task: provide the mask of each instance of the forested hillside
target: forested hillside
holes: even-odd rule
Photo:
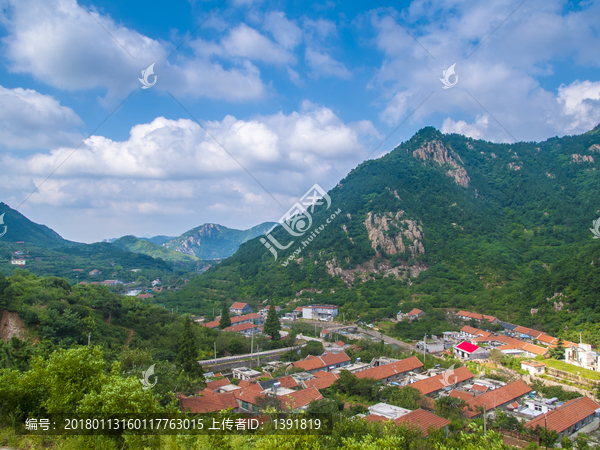
[[[592,334],[600,299],[598,293],[600,254],[589,228],[600,213],[596,199],[600,197],[600,177],[596,161],[600,156],[600,126],[583,135],[554,138],[538,143],[495,144],[458,135],[445,135],[432,128],[426,128],[382,158],[362,163],[329,192],[332,207],[318,206],[312,215],[312,228],[285,251],[279,250],[277,261],[257,238],[242,245],[237,253],[189,284],[176,295],[169,295],[168,302],[190,312],[206,312],[224,299],[258,303],[270,298],[282,306],[316,302],[339,304],[346,317],[374,318],[395,315],[399,302],[418,298],[421,308],[444,307],[469,308],[553,333],[583,329]],[[338,210],[340,214],[305,247],[300,243]],[[283,246],[294,239],[280,226],[272,234]],[[288,265],[281,265],[300,247]]]

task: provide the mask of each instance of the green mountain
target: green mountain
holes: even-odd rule
[[[112,244],[118,247],[135,253],[147,255],[155,258],[159,258],[165,261],[176,262],[194,262],[199,260],[198,258],[192,255],[183,254],[158,245],[147,240],[139,239],[133,236],[125,236],[116,240]]]
[[[277,260],[258,238],[242,244],[235,254],[193,281],[168,301],[182,310],[207,313],[223,301],[243,300],[257,306],[267,298],[291,309],[306,303],[334,303],[347,317],[368,320],[395,316],[401,303],[419,299],[409,307],[432,308],[468,308],[555,334],[569,324],[568,330],[591,329],[600,321],[600,248],[589,228],[600,213],[600,174],[597,168],[600,157],[600,127],[582,135],[510,144],[497,144],[426,128],[388,154],[376,160],[366,161],[350,172],[329,194],[332,205],[315,206],[310,229],[303,236],[295,237],[279,226],[271,235],[287,249],[277,251]]]
[[[152,243],[160,246],[166,242],[176,238],[172,236],[168,236],[160,235],[159,236],[155,236],[150,238],[139,237],[138,239],[148,241]]]
[[[6,225],[6,232],[0,239],[0,272],[8,277],[16,268],[23,267],[35,275],[64,277],[73,283],[82,281],[95,282],[107,279],[117,279],[124,282],[135,281],[140,275],[149,279],[181,275],[198,270],[198,261],[193,257],[182,255],[182,259],[177,260],[178,254],[173,255],[171,260],[165,260],[157,255],[157,259],[141,252],[133,252],[106,242],[89,244],[74,242],[63,239],[59,234],[47,227],[33,222],[4,203],[0,203],[0,215],[4,214],[3,222],[0,226],[0,233],[3,233]],[[10,263],[14,259],[25,259],[25,265],[21,266]],[[102,275],[92,276],[88,273],[95,269],[101,271]],[[161,252],[172,254],[166,249],[156,246]]]
[[[0,235],[6,228],[6,233],[0,238],[0,242],[12,242],[23,241],[29,243],[42,245],[46,247],[52,247],[76,244],[62,238],[59,234],[46,226],[35,223],[31,221],[23,215],[2,202],[0,202],[0,216],[3,215],[3,222],[4,226],[0,224]]]
[[[235,253],[241,244],[266,233],[275,223],[267,222],[256,226],[247,230],[241,230],[231,229],[221,225],[213,224],[205,224],[190,230],[178,237],[170,240],[162,244],[166,248],[182,253],[195,256],[201,259],[207,260],[227,258]]]

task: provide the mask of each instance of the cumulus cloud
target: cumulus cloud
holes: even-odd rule
[[[228,115],[219,121],[207,121],[202,124],[220,143],[215,141],[202,127],[188,119],[173,120],[159,117],[150,122],[133,126],[128,140],[116,141],[103,136],[92,136],[71,157],[72,147],[64,147],[22,158],[11,155],[3,156],[0,184],[14,202],[22,199],[58,165],[67,160],[27,203],[28,207],[42,208],[50,205],[63,208],[104,210],[113,219],[116,211],[128,210],[131,214],[182,215],[198,222],[204,217],[226,218],[229,223],[255,223],[278,219],[312,184],[319,183],[328,189],[367,155],[372,140],[380,137],[372,123],[365,121],[345,123],[330,109],[304,101],[299,110],[288,114],[281,112],[244,121]],[[267,189],[268,194],[247,174],[246,169]],[[270,194],[276,198],[280,205],[271,198]]]
[[[600,45],[600,39],[595,31],[596,18],[600,16],[600,3],[587,3],[573,10],[565,10],[561,0],[525,2],[503,23],[521,2],[506,3],[482,2],[468,5],[455,1],[432,4],[423,0],[414,0],[408,8],[399,13],[392,8],[387,8],[418,39],[419,44],[387,14],[379,10],[372,10],[369,16],[376,33],[374,43],[385,57],[368,87],[380,91],[381,119],[391,125],[397,124],[409,115],[432,92],[436,93],[409,119],[416,124],[435,117],[446,117],[443,126],[450,131],[463,130],[471,135],[500,142],[516,140],[539,140],[558,134],[585,132],[598,123],[597,80],[577,82],[551,90],[542,79],[555,73],[556,67],[566,60],[597,67],[600,62],[592,50]],[[444,90],[440,81],[442,71],[455,63],[459,81],[455,87]],[[502,126],[490,118],[487,123],[482,120],[486,116],[493,116]],[[472,121],[464,119],[465,114],[472,116]]]
[[[74,144],[82,139],[79,129],[83,124],[78,115],[70,108],[63,106],[56,100],[49,96],[41,94],[33,90],[20,88],[8,89],[0,86],[0,142],[0,146],[6,149],[37,149]]]

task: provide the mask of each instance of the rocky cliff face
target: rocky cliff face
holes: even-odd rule
[[[205,239],[217,235],[222,232],[222,227],[216,224],[206,224],[191,235],[186,238],[174,248],[171,248],[178,252],[186,254],[195,255],[195,251],[198,249]],[[168,242],[162,245],[164,246],[168,246]]]
[[[424,144],[418,149],[413,152],[413,156],[424,161],[432,160],[440,166],[449,166],[450,167],[446,174],[448,176],[454,178],[455,182],[461,186],[468,187],[470,179],[465,169],[457,161],[463,162],[459,155],[450,148],[438,141],[432,141]]]
[[[426,254],[422,243],[423,233],[422,226],[415,221],[404,217],[404,211],[399,211],[395,213],[390,212],[380,215],[369,212],[364,223],[372,247],[376,252],[376,256],[370,260],[351,269],[343,269],[335,257],[326,263],[327,273],[332,276],[340,276],[346,284],[352,285],[358,280],[362,282],[371,279],[373,274],[403,278],[417,277],[422,271],[427,269],[426,265],[419,261],[409,264],[408,260]],[[388,257],[395,255],[404,256],[405,261],[400,263],[392,264]]]

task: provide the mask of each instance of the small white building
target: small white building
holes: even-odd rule
[[[395,420],[402,416],[411,412],[411,410],[384,403],[379,403],[368,408],[368,409],[371,414],[383,417],[390,420]]]
[[[338,315],[338,307],[331,305],[311,305],[302,307],[302,317],[305,319],[324,319],[330,321]]]
[[[465,341],[463,341],[454,347],[454,354],[457,358],[462,359],[470,360],[479,359],[484,359],[489,358],[489,351],[486,350],[478,346]]]
[[[600,371],[600,358],[598,353],[592,350],[592,346],[589,344],[579,343],[581,344],[573,344],[565,349],[565,362],[587,369],[596,371]]]
[[[16,265],[26,265],[26,260],[24,259],[12,259],[11,262],[11,264]]]
[[[240,367],[232,369],[232,374],[234,378],[247,381],[263,376],[263,373],[246,367]]]
[[[522,361],[521,364],[521,369],[524,370],[528,371],[531,375],[539,375],[544,374],[546,369],[546,365],[544,363],[527,361]]]

